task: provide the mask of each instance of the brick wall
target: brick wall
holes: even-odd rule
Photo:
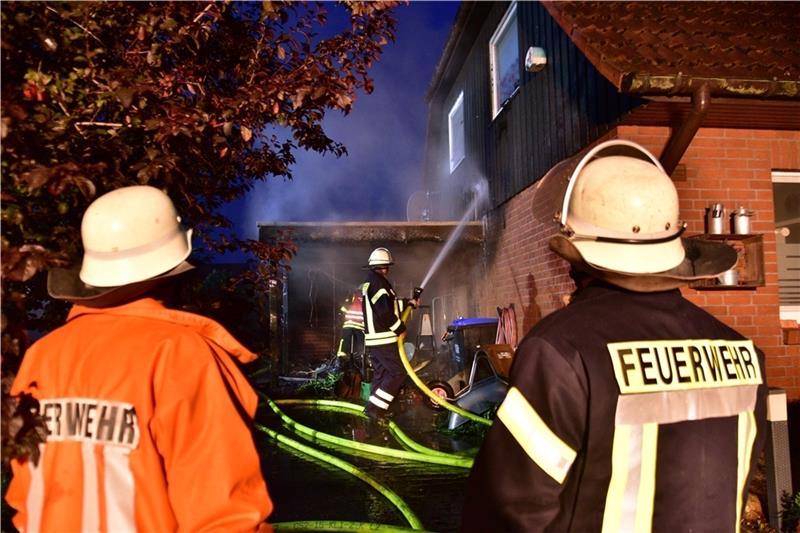
[[[702,291],[688,288],[683,290],[686,297],[754,341],[766,354],[769,386],[785,388],[789,399],[800,399],[800,346],[783,344],[779,313],[771,174],[773,169],[800,170],[800,132],[707,129],[699,130],[681,161],[686,170],[685,179],[676,182],[680,197],[682,217],[688,222],[688,234],[704,233],[705,207],[714,202],[722,202],[728,210],[742,205],[756,212],[751,222],[752,232],[763,235],[765,286],[752,289]],[[488,263],[486,275],[479,287],[480,301],[487,307],[481,311],[494,314],[494,306],[515,304],[520,339],[540,318],[563,305],[562,298],[571,292],[572,284],[567,275],[566,263],[546,248],[552,229],[531,215],[537,188],[533,185],[493,212],[489,221],[489,245],[493,250],[494,260]],[[635,140],[659,156],[669,134],[668,128],[624,126],[608,136]]]

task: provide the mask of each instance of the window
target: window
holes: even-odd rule
[[[463,90],[459,95],[452,107],[448,115],[449,145],[449,152],[450,172],[452,173],[459,164],[465,157],[465,142],[464,121]]]
[[[772,175],[778,273],[779,296],[780,304],[780,319],[785,320],[795,320],[800,322],[800,172],[783,172],[775,171]]]
[[[493,117],[497,115],[505,103],[514,93],[518,89],[520,81],[519,52],[519,47],[517,21],[517,5],[515,1],[509,8],[497,28],[490,41],[490,60],[492,95]]]

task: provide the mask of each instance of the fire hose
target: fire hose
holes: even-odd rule
[[[359,532],[367,530],[388,533],[399,533],[422,530],[422,524],[407,504],[398,495],[352,464],[281,434],[256,422],[255,427],[280,443],[298,452],[315,458],[348,472],[373,487],[398,508],[413,529],[384,524],[345,521],[315,520],[283,522],[271,524],[276,531],[290,530]],[[286,415],[278,408],[277,404],[310,406],[363,415],[363,407],[349,402],[334,400],[289,399],[273,401],[264,394],[258,393],[281,419],[282,423],[303,437],[325,442],[341,447],[387,456],[417,460],[424,455],[442,458],[426,461],[435,463],[468,468],[472,466],[473,459],[428,448],[414,441],[399,428],[396,423],[390,421],[389,428],[398,441],[415,451],[418,455],[406,455],[390,448],[359,443],[320,432],[299,424]]]
[[[471,468],[473,462],[472,458],[430,450],[426,452],[403,450],[354,441],[319,431],[299,423],[286,415],[271,398],[259,392],[259,394],[270,408],[278,415],[284,425],[299,435],[314,441],[327,443],[341,448],[355,450],[393,458],[464,468]],[[394,435],[398,434],[399,429],[395,423]],[[407,441],[412,440],[405,435]]]
[[[398,337],[398,349],[400,353],[400,359],[408,375],[419,389],[435,403],[450,411],[470,420],[486,425],[491,425],[492,421],[479,415],[453,404],[432,392],[421,380],[411,366],[405,350],[404,344],[405,332]],[[411,305],[403,310],[402,321],[406,324],[411,313]],[[414,297],[417,298],[423,289],[415,289]]]
[[[336,411],[352,413],[367,418],[363,413],[363,406],[356,404],[340,400],[308,399],[279,399],[274,402],[279,405],[300,405],[313,406],[321,408],[329,408]],[[395,422],[390,420],[388,424],[388,429],[401,444],[413,451],[424,454],[445,457],[464,457],[464,454],[456,454],[444,452],[427,447],[418,443],[409,437]]]
[[[423,526],[420,520],[405,502],[396,493],[353,465],[332,455],[313,448],[264,426],[256,422],[255,427],[277,441],[305,454],[337,467],[353,475],[373,487],[390,501],[400,512],[414,530],[422,530]],[[296,523],[290,523],[286,529],[301,529]],[[350,529],[345,527],[334,530],[341,531],[358,531],[363,529]],[[276,530],[283,529],[283,523],[272,524]],[[329,527],[339,522],[329,521]],[[325,531],[316,527],[311,531]],[[316,524],[316,521],[309,521],[309,525]],[[385,526],[377,524],[368,525]]]
[[[383,533],[396,533],[419,532],[419,530],[390,525],[373,523],[345,521],[315,520],[307,520],[305,521],[299,521],[283,522],[271,524],[276,531],[302,531],[325,532],[363,532],[365,531]]]

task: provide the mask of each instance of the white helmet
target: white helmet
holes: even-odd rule
[[[84,283],[96,287],[114,287],[143,281],[164,274],[182,263],[191,253],[191,230],[183,230],[180,225],[181,220],[170,198],[159,189],[149,186],[129,186],[112,191],[98,198],[89,206],[82,219],[81,231],[84,254],[79,276]]]
[[[388,266],[393,264],[393,259],[391,254],[388,248],[380,247],[373,250],[370,255],[368,261],[368,267],[371,268],[383,266]]]
[[[552,168],[537,186],[537,198],[534,202],[534,217],[547,214],[547,207],[557,200],[555,219],[560,232],[549,240],[549,247],[580,270],[630,290],[646,292],[676,288],[691,280],[714,277],[733,266],[737,259],[736,250],[723,243],[694,238],[681,238],[686,226],[679,218],[679,204],[677,191],[671,179],[654,156],[638,144],[624,140],[616,139],[601,143],[587,152],[561,162]]]
[[[673,268],[684,260],[685,251],[680,238],[685,226],[679,219],[679,203],[677,191],[670,177],[666,174],[658,161],[643,148],[636,146],[643,153],[637,157],[626,155],[607,155],[593,158],[591,151],[576,169],[565,194],[561,217],[562,229],[588,263],[606,269],[637,274],[662,272]]]

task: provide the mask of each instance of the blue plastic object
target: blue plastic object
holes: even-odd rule
[[[488,317],[471,317],[469,318],[459,318],[452,321],[451,328],[456,328],[473,326],[488,325],[496,325],[498,321],[498,318]]]

